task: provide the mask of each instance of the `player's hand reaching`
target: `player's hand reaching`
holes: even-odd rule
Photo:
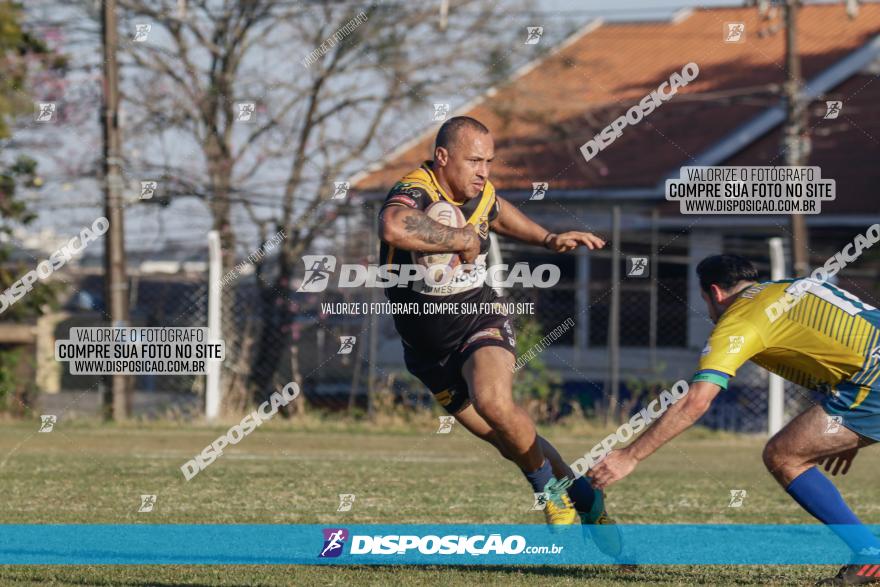
[[[834,476],[847,474],[854,459],[858,451],[858,448],[853,448],[829,456],[819,462],[819,466],[824,464],[825,471],[829,472]]]
[[[586,474],[591,478],[593,486],[598,489],[604,489],[613,483],[622,479],[634,470],[638,462],[635,458],[631,457],[625,450],[616,450],[611,452],[597,465]]]
[[[603,248],[606,244],[604,240],[592,233],[575,231],[569,231],[556,235],[552,235],[545,244],[546,247],[556,252],[563,253],[574,249],[579,246],[585,246],[591,250]]]

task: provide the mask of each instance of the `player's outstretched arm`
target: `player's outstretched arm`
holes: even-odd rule
[[[597,489],[602,489],[626,476],[642,461],[666,443],[694,424],[708,409],[721,388],[716,384],[704,381],[700,381],[691,384],[685,397],[669,407],[665,413],[638,438],[626,448],[612,452],[587,474],[593,480],[593,484]]]
[[[472,224],[459,228],[455,228],[439,223],[420,211],[401,206],[394,206],[384,210],[380,216],[379,229],[379,238],[388,244],[401,249],[426,253],[459,253],[464,263],[472,263],[479,254],[480,248],[479,236]]]
[[[557,252],[567,252],[579,246],[585,246],[591,250],[604,247],[606,241],[591,233],[587,232],[571,231],[559,234],[553,234],[530,219],[515,206],[503,199],[496,196],[500,204],[498,214],[491,224],[491,229],[499,234],[513,238],[528,244],[543,246]]]

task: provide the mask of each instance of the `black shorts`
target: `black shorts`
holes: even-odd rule
[[[490,314],[473,321],[462,342],[450,353],[444,355],[415,349],[404,341],[404,359],[408,371],[418,378],[431,392],[440,405],[449,413],[454,415],[471,404],[467,384],[462,374],[462,368],[465,362],[477,349],[488,346],[497,346],[507,349],[515,356],[515,335],[509,316]]]

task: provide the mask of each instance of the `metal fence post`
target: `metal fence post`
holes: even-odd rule
[[[782,377],[769,372],[768,389],[768,432],[770,436],[774,435],[783,427],[784,399],[784,383]],[[782,238],[774,237],[769,240],[771,272],[771,279],[775,281],[785,278],[785,262]]]
[[[608,321],[608,335],[607,344],[609,356],[609,362],[608,385],[606,391],[608,406],[605,415],[605,423],[607,424],[610,418],[614,418],[616,423],[619,402],[620,328],[620,248],[621,244],[620,215],[620,206],[614,206],[612,210],[612,238],[611,297]]]
[[[222,271],[220,237],[218,231],[214,230],[208,232],[209,261],[208,274],[208,309],[207,313],[208,337],[211,344],[218,343],[222,336],[221,325],[221,287]],[[205,415],[207,420],[214,420],[219,416],[221,404],[220,381],[220,361],[208,361],[206,371],[205,408]]]

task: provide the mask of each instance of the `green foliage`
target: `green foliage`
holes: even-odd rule
[[[31,106],[31,102],[25,89],[28,77],[29,57],[37,56],[45,58],[44,62],[48,69],[63,72],[67,66],[67,60],[65,56],[55,53],[41,40],[21,28],[20,23],[21,4],[7,0],[0,0],[0,72],[0,139],[8,137],[10,132],[6,121],[10,116],[26,112]]]
[[[20,359],[20,349],[14,349],[0,352],[0,406],[5,405],[7,400],[8,392],[15,385],[15,377],[12,375],[15,363]]]
[[[10,165],[4,168],[0,167],[0,234],[11,235],[13,225],[27,226],[37,218],[36,214],[29,210],[25,203],[15,198],[17,185],[36,187],[36,161],[26,156],[20,156]],[[42,315],[49,309],[57,306],[57,298],[61,284],[41,283],[16,303],[8,307],[2,315],[2,320],[16,322],[29,322]],[[13,244],[1,244],[0,249],[0,291],[4,291],[34,267],[37,259],[31,263],[11,261],[14,250]],[[2,372],[11,361],[2,357],[6,350],[0,350],[0,382],[8,376]]]
[[[666,366],[664,362],[658,362],[647,376],[626,379],[626,387],[630,393],[629,398],[621,402],[620,411],[618,420],[621,423],[629,419],[629,415],[636,406],[645,406],[653,400],[657,398],[664,389],[669,390],[673,382],[663,376]]]
[[[552,419],[559,413],[561,393],[561,378],[558,373],[549,369],[540,352],[514,374],[513,392],[514,399],[519,403],[536,408],[531,410],[533,416],[540,420]],[[517,357],[522,356],[538,344],[545,335],[540,324],[535,319],[527,319],[517,326]]]
[[[19,157],[13,164],[4,169],[0,169],[0,233],[10,234],[12,230],[11,224],[29,225],[36,217],[23,202],[15,199],[16,183],[31,184],[37,164],[27,157]],[[24,359],[21,346],[0,347],[0,411],[11,410],[20,414],[19,406],[29,404],[35,392],[35,386],[29,378],[20,376],[18,367]],[[48,310],[57,306],[57,299],[62,283],[40,283],[16,303],[8,307],[1,316],[4,322],[32,322]],[[0,249],[0,291],[4,291],[34,267],[23,262],[11,262],[13,247],[9,244],[1,244]],[[14,397],[7,390],[15,390]]]
[[[19,24],[21,5],[7,0],[0,0],[0,65],[4,73],[0,76],[0,140],[9,136],[8,118],[26,112],[30,107],[30,99],[25,89],[32,64],[27,58],[34,56],[46,57],[45,63],[52,69],[63,69],[66,65],[65,58],[52,52],[43,42],[21,28]],[[37,173],[37,162],[32,158],[20,154],[13,162],[0,161],[0,233],[10,237],[14,225],[27,226],[36,219],[36,214],[29,210],[24,202],[16,198],[17,187],[38,188],[42,182]],[[2,320],[14,322],[31,322],[55,305],[59,288],[58,284],[41,284],[3,312]],[[17,398],[27,397],[33,389],[33,384],[17,375],[17,368],[23,359],[21,347],[2,347],[0,354],[0,411],[11,403],[9,390],[14,390]],[[34,263],[12,263],[13,244],[2,244],[0,248],[0,291],[4,291],[34,267]]]
[[[0,218],[15,221],[26,225],[36,219],[36,214],[28,210],[25,203],[14,198],[17,185],[22,185],[28,187],[37,187],[39,180],[36,175],[36,161],[29,157],[21,155],[12,164],[4,168],[0,168]],[[4,222],[0,227],[0,232],[9,235],[12,229]],[[0,261],[5,261],[7,257],[3,256]]]

